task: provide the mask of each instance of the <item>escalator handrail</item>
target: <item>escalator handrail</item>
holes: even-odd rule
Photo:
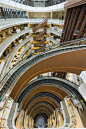
[[[47,19],[43,19],[45,20],[43,21],[39,24],[34,27],[33,28],[33,29],[37,27],[38,26],[39,26],[45,22],[46,20],[47,22]],[[37,28],[36,32],[38,30]],[[42,27],[41,26],[41,28],[42,28]]]
[[[21,76],[25,71],[25,69],[26,71],[28,67],[28,63],[30,65],[32,65],[37,62],[41,60],[46,59],[46,57],[47,57],[51,56],[52,53],[52,56],[56,54],[60,52],[64,52],[66,50],[68,52],[71,50],[75,50],[82,49],[84,46],[84,49],[86,49],[86,45],[82,45],[78,46],[79,45],[75,46],[69,47],[69,50],[66,46],[66,49],[65,47],[61,49],[56,49],[46,52],[44,52],[40,54],[34,56],[24,61],[19,65],[16,67],[13,68],[15,69],[9,72],[11,73],[8,73],[4,81],[4,78],[2,82],[1,81],[2,85],[1,84],[2,87],[1,88],[2,92],[0,93],[3,93],[2,96],[6,93],[7,93],[9,89],[12,84],[10,83],[9,82],[9,78],[11,83],[12,78],[11,76],[13,76],[15,77],[14,81],[16,78],[16,77],[20,75]],[[3,88],[4,87],[6,83],[8,83],[7,86],[7,87],[4,91]]]
[[[16,65],[7,72],[7,74],[4,76],[1,82],[4,80],[5,77],[6,77],[6,75],[8,75],[14,69],[14,67],[16,67],[18,64],[20,64],[20,62],[21,62],[27,59],[28,56],[27,56],[20,61]],[[73,40],[71,42],[75,42],[76,43],[77,41],[80,42],[80,41],[85,41],[86,40],[86,38],[81,38],[81,39]],[[53,45],[46,48],[50,48],[59,44],[55,44],[55,45]],[[64,43],[68,43],[68,46],[71,47],[69,46],[69,41],[65,42],[62,43],[63,45]],[[58,46],[57,48],[59,48],[59,49],[62,48],[62,46]],[[43,54],[47,52],[50,50],[43,52]],[[52,49],[53,50],[56,49],[56,48]],[[36,54],[34,57],[37,56]],[[67,46],[67,44],[65,44]],[[34,54],[34,53],[31,53]],[[76,41],[76,42],[75,41]],[[59,43],[60,44],[60,43]],[[79,45],[79,44],[78,44]],[[79,47],[79,46],[78,47]],[[41,53],[42,54],[42,53]],[[40,54],[39,54],[40,55]]]

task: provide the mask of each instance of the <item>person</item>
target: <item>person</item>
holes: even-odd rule
[[[64,19],[64,15],[62,15],[62,21]]]

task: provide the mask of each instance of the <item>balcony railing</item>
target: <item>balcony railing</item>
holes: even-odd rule
[[[29,65],[31,66],[32,65],[37,62],[47,58],[48,57],[52,56],[56,54],[58,54],[64,52],[69,52],[69,51],[81,49],[86,48],[86,38],[82,38],[84,39],[79,39],[66,42],[64,42],[59,45],[58,44],[56,45],[49,46],[46,50],[46,51],[40,54],[34,56],[28,59],[26,58],[28,57],[25,58],[21,61],[16,64],[15,67],[14,67],[11,69],[10,70],[4,77],[1,82],[1,91],[0,96],[1,96],[8,91],[6,90],[8,89],[12,86],[11,85],[18,75],[20,76],[27,70]]]

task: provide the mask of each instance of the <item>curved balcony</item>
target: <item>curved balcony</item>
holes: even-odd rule
[[[7,59],[7,61],[5,63],[2,75],[1,74],[1,78],[6,74],[9,69],[11,63],[18,50],[26,43],[30,40],[30,37],[27,38],[21,42],[18,46],[17,45]],[[31,47],[31,44],[28,44],[29,48]]]
[[[26,24],[28,23],[28,19],[24,18],[13,18],[9,19],[3,20],[5,19],[1,20],[3,19],[0,19],[0,31],[11,27],[19,25]]]
[[[52,89],[53,89],[52,92],[51,91],[51,90],[49,91],[52,93],[53,93],[54,90],[55,92],[56,90],[56,93],[54,92],[56,94],[57,92],[58,99],[59,98],[57,102],[58,102],[58,104],[55,104],[59,106],[59,99],[63,100],[63,99],[66,95],[71,96],[73,94],[77,96],[77,98],[79,93],[77,93],[76,89],[79,89],[75,87],[77,86],[76,85],[72,83],[67,81],[67,80],[62,79],[53,77],[43,77],[38,79],[37,79],[27,84],[23,90],[21,92],[17,101],[19,104],[22,103],[23,103],[23,110],[24,108],[26,109],[28,107],[28,111],[29,113],[31,106],[32,108],[33,103],[32,101],[32,105],[30,101],[30,104],[28,99],[30,98],[29,95],[32,94],[33,91],[35,94],[35,90],[33,89],[38,89],[38,88],[42,90],[43,92],[43,88],[44,89],[46,93],[46,89],[49,89],[47,88]],[[59,95],[60,92],[60,97]],[[40,91],[39,89],[38,91]],[[42,101],[41,99],[40,101]],[[26,104],[26,108],[25,106]],[[29,108],[28,106],[29,105]]]
[[[18,18],[11,18],[13,19],[0,20],[0,31],[5,29],[11,27],[18,25],[26,24],[30,23],[30,24],[34,23],[38,23],[42,22],[43,19],[41,18],[40,20],[39,18],[35,19],[30,19],[20,18],[22,19]],[[54,23],[52,24],[64,25],[64,20],[54,19],[48,19],[48,23],[52,23],[50,24]]]
[[[43,101],[36,102],[36,103],[31,106],[29,105],[28,111],[25,112],[24,110],[19,107],[18,108],[18,103],[14,102],[12,98],[9,97],[7,101],[7,103],[4,109],[3,108],[3,112],[1,109],[2,116],[1,117],[1,128],[8,127],[14,129],[26,128],[24,127],[32,128],[30,127],[34,128],[34,119],[35,121],[34,117],[40,112],[41,112],[45,113],[48,117],[47,118],[47,122],[48,128],[54,128],[58,127],[56,128],[64,127],[62,128],[66,127],[73,128],[79,126],[79,127],[83,127],[81,120],[78,121],[78,120],[80,117],[78,112],[76,111],[78,111],[74,106],[70,98],[71,97],[66,96],[63,100],[64,101],[60,101],[60,108],[54,108],[52,107],[56,105],[51,105],[50,103],[54,104],[52,103],[52,99],[49,103],[47,100]],[[56,82],[58,82],[58,79],[55,78]],[[47,78],[49,82],[51,79],[51,78],[49,79]],[[43,98],[41,97],[41,99],[45,99]],[[37,125],[35,122],[35,126]],[[62,81],[61,79],[60,81]],[[35,102],[35,99],[34,100]]]
[[[20,32],[15,34],[12,36],[7,39],[9,40],[7,40],[0,45],[0,56],[1,56],[7,47],[15,40],[19,37],[29,32],[29,29],[25,29],[27,30],[20,31]]]
[[[28,111],[29,108],[31,107],[28,107],[30,103],[30,106],[31,106],[32,101],[34,101],[35,98],[37,99],[40,98],[41,101],[41,97],[49,98],[50,97],[50,98],[53,98],[54,101],[56,105],[56,102],[57,102],[57,107],[59,107],[60,106],[60,101],[62,100],[57,95],[48,91],[47,93],[46,91],[43,90],[41,90],[41,92],[39,91],[40,92],[34,95],[34,96],[31,96],[31,98],[29,99],[27,97],[25,98],[26,102],[24,101],[25,105],[22,106],[22,108]],[[52,99],[49,99],[52,100]],[[55,102],[55,101],[57,101]],[[45,88],[45,87],[44,87]],[[49,87],[48,88],[49,88]],[[37,88],[38,89],[38,88]],[[43,91],[43,92],[42,92]]]
[[[9,2],[9,0],[3,0],[5,1],[0,1],[1,7],[6,7],[6,5],[9,9],[11,6],[11,9],[20,10],[30,12],[50,12],[55,11],[64,10],[64,4],[67,2],[65,2],[58,4],[46,7],[41,7],[43,8],[37,7],[33,7],[25,5],[12,1]]]
[[[29,112],[30,110],[30,112],[27,113],[29,114],[33,108],[34,111],[34,107],[35,108],[39,106],[45,106],[46,108],[46,106],[52,111],[54,111],[56,109],[52,107],[54,106],[49,103],[50,102],[44,101],[40,101],[36,103],[30,108]]]
[[[11,92],[11,96],[16,100],[18,96],[19,92],[21,92],[21,91],[26,84],[29,81],[33,78],[37,76],[42,73],[51,71],[51,70],[55,71],[59,71],[72,72],[78,74],[80,74],[85,68],[86,70],[86,66],[84,65],[86,60],[83,59],[85,59],[86,49],[86,43],[85,45],[86,38],[81,39],[75,40],[68,42],[66,42],[66,46],[64,41],[63,46],[59,47],[57,45],[57,49],[55,44],[55,46],[51,46],[49,50],[48,52],[42,53],[38,55],[31,57],[30,59],[24,60],[20,64],[20,61],[18,66],[18,64],[12,69],[7,74],[3,79],[1,83],[1,89],[0,96],[4,97],[3,96],[3,95],[8,93],[8,89],[12,87],[12,85],[15,85],[13,90],[9,92]],[[62,61],[64,57],[65,55],[65,60],[62,65]],[[20,89],[19,90],[19,85],[21,86],[22,84],[22,88]],[[17,92],[16,95],[16,97],[14,93]],[[53,48],[55,48],[56,49],[51,50]],[[69,62],[73,62],[72,64]],[[82,64],[82,68],[81,65],[81,63]],[[77,61],[78,58],[78,63]],[[29,75],[29,80],[28,78]],[[17,78],[20,77],[19,79]],[[68,48],[67,46],[68,44]],[[58,61],[57,59],[58,57]],[[41,68],[40,66],[41,64]],[[60,64],[60,68],[59,66]],[[37,70],[36,68],[37,66]],[[41,73],[40,71],[41,69]],[[24,80],[25,82],[24,84]],[[83,65],[82,63],[83,62]],[[43,65],[44,64],[46,65]],[[21,80],[23,81],[20,81]],[[15,91],[16,90],[18,91]]]
[[[19,62],[22,57],[23,57],[27,50],[28,52],[28,57],[32,55],[31,54],[32,50],[31,51],[29,44],[22,52],[19,57],[17,61],[17,64]],[[27,55],[26,54],[26,56],[27,56]]]

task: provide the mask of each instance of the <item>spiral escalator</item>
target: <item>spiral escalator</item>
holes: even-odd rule
[[[46,24],[47,26],[47,21],[45,18],[45,20],[38,25],[37,24],[34,28],[33,26],[33,35],[34,33],[33,41],[35,42],[34,46],[35,52],[36,53],[42,52],[46,46],[45,42],[46,42],[47,29],[45,29]],[[42,31],[39,31],[40,30]],[[36,48],[37,48],[37,49],[36,50]]]

